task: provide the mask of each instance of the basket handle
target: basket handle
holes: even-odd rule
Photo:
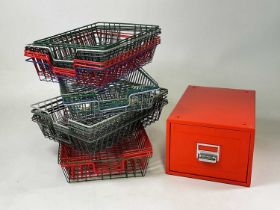
[[[122,157],[127,158],[142,158],[152,156],[152,151],[147,149],[148,150],[143,151],[140,151],[136,152],[138,151],[132,152],[124,153],[123,152]]]
[[[45,60],[50,63],[50,59],[49,55],[43,53],[30,51],[29,50],[25,50],[24,52],[24,56],[26,56],[32,58]]]
[[[48,67],[52,67],[52,65],[50,63],[41,61],[37,61],[33,60],[36,58],[29,58],[24,60],[27,62],[29,62],[35,64],[44,65]]]

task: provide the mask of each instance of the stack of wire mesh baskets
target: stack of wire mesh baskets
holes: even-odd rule
[[[155,25],[99,22],[35,41],[25,47],[25,54],[28,58],[27,61],[33,63],[40,80],[59,83],[61,95],[32,105],[32,120],[38,124],[44,136],[59,143],[58,159],[68,182],[84,181],[111,178],[144,176],[150,159],[152,155],[152,146],[144,128],[159,119],[162,109],[167,103],[167,89],[159,87],[158,83],[141,67],[152,61],[156,46],[160,43],[160,27]]]

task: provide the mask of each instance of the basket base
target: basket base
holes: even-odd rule
[[[113,173],[103,174],[96,176],[92,176],[76,177],[71,177],[69,170],[68,170],[64,167],[62,167],[63,172],[67,182],[70,183],[80,182],[91,181],[103,180],[116,179],[123,178],[140,177],[144,177],[146,174],[147,167],[148,165],[149,159],[146,159],[144,167],[140,168],[136,170],[124,171],[120,173],[116,173],[116,172]]]

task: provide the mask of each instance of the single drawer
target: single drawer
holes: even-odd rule
[[[246,182],[249,157],[250,141],[250,132],[244,131],[217,128],[202,126],[184,124],[172,123],[170,130],[170,140],[169,144],[170,150],[169,159],[170,171],[186,174],[203,176],[207,179],[209,177],[240,182]]]

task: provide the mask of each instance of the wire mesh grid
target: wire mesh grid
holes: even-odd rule
[[[57,77],[63,77],[69,80],[76,80],[83,84],[91,85],[99,87],[117,79],[123,75],[132,72],[138,68],[142,67],[147,64],[151,62],[157,45],[160,41],[152,41],[149,43],[141,46],[136,49],[130,50],[121,54],[114,58],[105,62],[96,62],[76,59],[72,62],[67,62],[67,64],[62,67],[57,67],[53,65],[49,56],[46,54],[30,51],[25,51],[25,56],[31,57],[26,61],[32,62],[34,65],[40,80],[47,81],[57,82]]]
[[[42,131],[43,135],[48,138],[57,141],[63,141],[73,145],[73,147],[81,151],[94,153],[95,152],[111,146],[119,141],[123,137],[138,129],[141,126],[147,126],[159,119],[163,106],[167,104],[167,98],[166,100],[167,90],[162,88],[160,94],[156,98],[155,102],[151,108],[140,111],[134,111],[125,113],[113,114],[109,113],[99,118],[86,119],[82,121],[73,120],[71,113],[67,107],[63,104],[61,96],[59,97],[35,104],[32,111],[34,114],[32,118],[33,122],[37,122]]]
[[[47,81],[57,81],[56,75],[70,77],[76,77],[80,82],[97,86],[101,86],[118,78],[124,74],[135,70],[135,68],[143,66],[151,61],[156,47],[160,41],[159,35],[160,31],[159,26],[138,24],[106,23],[97,23],[76,29],[37,41],[30,45],[27,45],[25,49],[25,55],[30,57],[29,61],[33,62],[40,79]]]
[[[92,180],[109,179],[135,176],[144,176],[148,165],[149,158],[152,157],[152,147],[149,139],[143,127],[140,128],[124,138],[117,144],[110,148],[105,149],[93,155],[75,150],[74,148],[69,145],[61,143],[59,147],[58,160],[62,168],[67,181],[70,182],[87,181]]]
[[[151,108],[155,98],[159,93],[160,89],[156,81],[155,81],[142,69],[138,69],[138,70],[102,88],[97,88],[90,86],[80,84],[72,81],[61,79],[59,81],[62,99],[64,103],[71,110],[71,113],[77,115],[77,118],[94,117],[101,116],[107,112],[122,112],[140,110]]]
[[[35,41],[31,45],[27,45],[27,47],[36,47],[39,49],[43,49],[47,50],[54,61],[59,61],[66,60],[70,61],[76,58],[78,59],[94,61],[105,61],[123,52],[134,48],[143,44],[146,40],[150,40],[156,37],[160,34],[160,28],[156,25],[134,24],[121,23],[103,22],[98,22],[62,33],[39,40]]]

